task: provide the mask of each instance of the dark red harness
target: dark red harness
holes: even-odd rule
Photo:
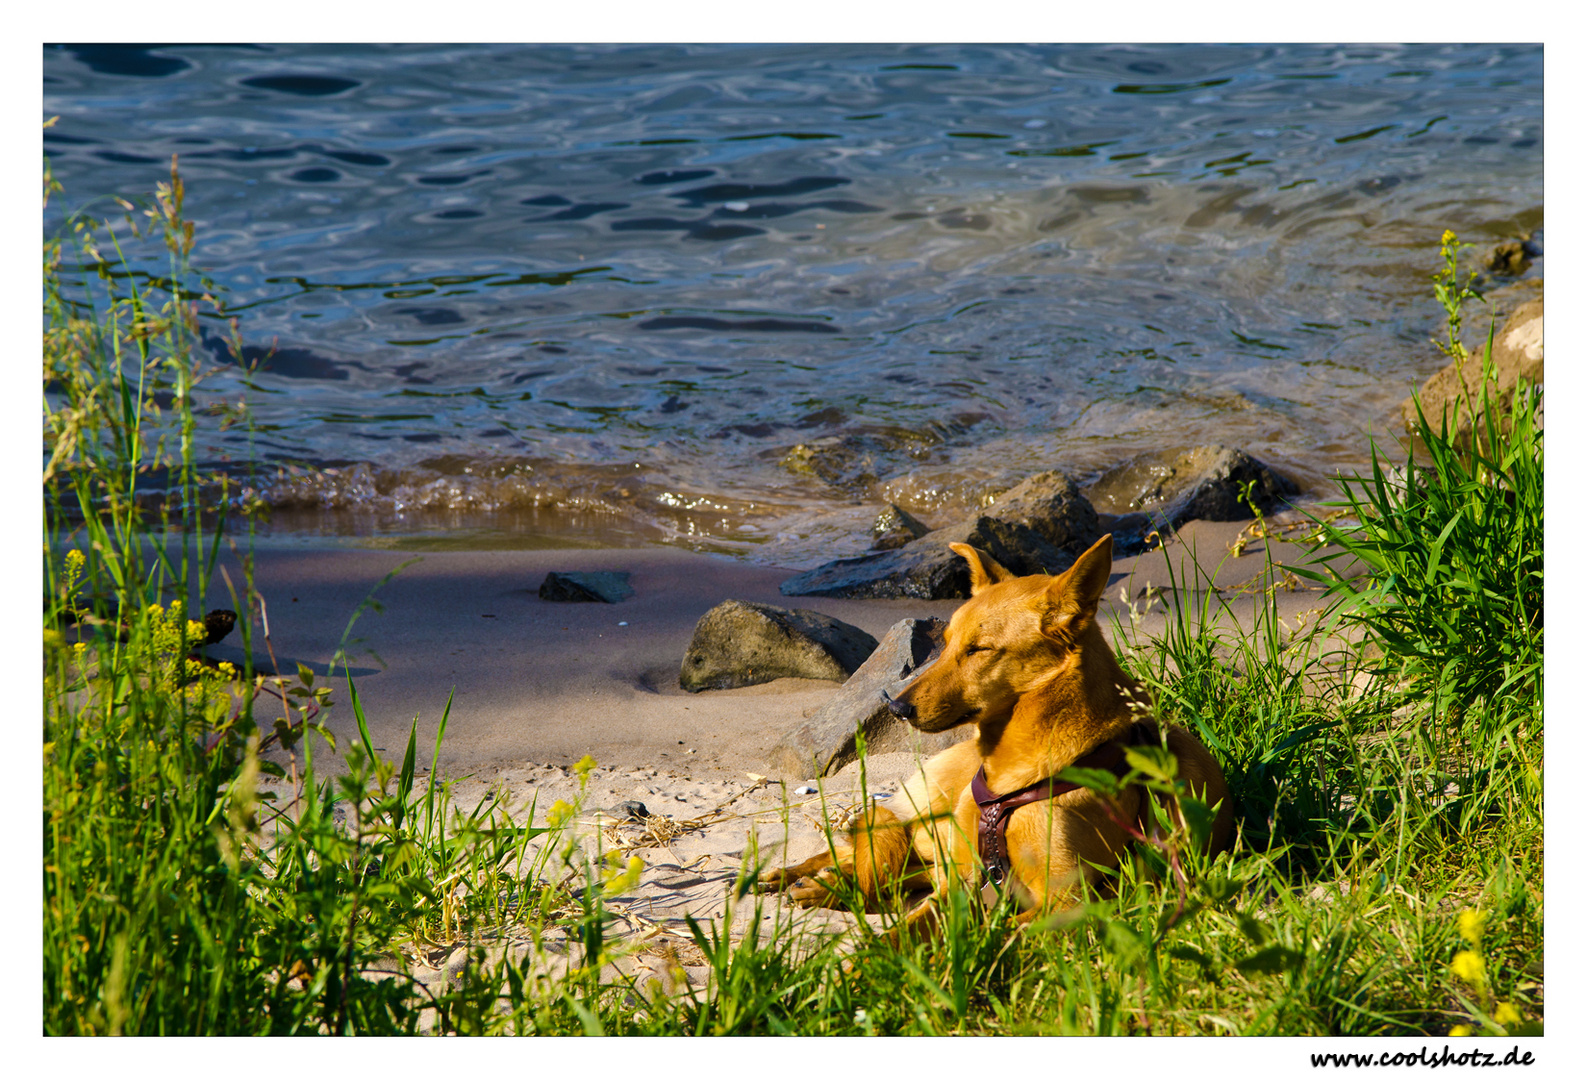
[[[1015,810],[1031,803],[1047,801],[1080,788],[1080,784],[1051,777],[1001,796],[993,795],[985,783],[984,766],[975,774],[971,784],[971,792],[980,808],[978,823],[978,851],[983,864],[988,885],[983,887],[982,894],[990,903],[1002,887],[1010,869],[1006,837],[1007,822]],[[1142,744],[1157,737],[1154,725],[1137,722],[1121,739],[1105,743],[1074,762],[1075,767],[1108,770],[1121,777],[1129,771],[1125,760],[1124,747]]]

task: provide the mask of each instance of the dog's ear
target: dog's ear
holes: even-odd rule
[[[1052,579],[1044,596],[1044,608],[1041,618],[1041,630],[1046,636],[1062,640],[1072,640],[1072,634],[1082,620],[1094,617],[1110,576],[1112,563],[1112,533],[1105,535],[1079,557],[1068,571]]]
[[[981,550],[965,543],[954,543],[949,545],[951,550],[963,557],[969,565],[971,596],[975,595],[990,585],[1013,579],[1017,576]]]

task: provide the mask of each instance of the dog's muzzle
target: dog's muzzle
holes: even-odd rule
[[[975,718],[979,710],[971,710],[959,716],[945,721],[941,718],[931,721],[923,720],[914,704],[898,700],[884,690],[880,692],[883,702],[891,715],[907,722],[919,730],[930,733],[940,732],[967,722]]]
[[[917,711],[914,705],[899,701],[887,694],[886,690],[881,690],[881,697],[889,712],[896,718],[912,722],[917,719]]]

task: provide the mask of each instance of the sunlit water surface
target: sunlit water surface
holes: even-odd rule
[[[254,431],[203,418],[199,440],[206,469],[254,473],[281,536],[355,535],[400,545],[673,542],[798,567],[863,549],[867,525],[886,499],[940,525],[1031,471],[1061,467],[1083,480],[1143,450],[1217,442],[1241,446],[1321,496],[1332,474],[1362,467],[1370,435],[1392,432],[1399,400],[1439,363],[1427,340],[1439,317],[1427,286],[1443,228],[1486,244],[1542,229],[1542,49],[1522,46],[1324,47],[574,47],[52,47],[45,50],[45,149],[64,188],[44,223],[97,196],[149,194],[178,154],[199,241],[194,257],[239,321],[251,376],[226,355],[217,320],[206,337],[217,365],[199,401],[248,401]]]

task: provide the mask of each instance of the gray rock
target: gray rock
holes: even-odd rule
[[[1055,547],[1030,527],[985,515],[934,531],[898,549],[834,561],[784,581],[779,587],[784,596],[811,595],[851,598],[909,598],[929,600],[969,597],[969,571],[964,559],[949,549],[949,543],[962,542],[978,547],[1017,575],[1060,572],[1073,564],[1075,555]]]
[[[792,610],[766,604],[729,600],[711,609],[699,621],[681,666],[680,687],[691,692],[749,686],[788,676],[845,681],[877,647],[876,639],[859,628],[812,610]]]
[[[1117,515],[1144,512],[1155,528],[1175,527],[1191,520],[1232,521],[1249,519],[1254,515],[1240,498],[1243,483],[1254,482],[1253,501],[1265,513],[1279,509],[1297,490],[1295,485],[1242,450],[1219,446],[1204,446],[1181,450],[1149,452],[1109,470],[1094,482],[1087,493],[1098,510]]]
[[[538,595],[543,600],[562,602],[593,602],[616,603],[633,596],[634,591],[629,584],[630,572],[594,571],[590,572],[550,572],[540,587]]]
[[[893,550],[923,536],[930,531],[929,527],[895,504],[891,504],[878,516],[870,529],[874,538],[872,545],[873,550]]]
[[[770,752],[767,765],[769,774],[789,780],[832,775],[856,758],[856,731],[864,732],[868,753],[911,752],[929,756],[967,737],[963,730],[924,734],[891,714],[882,702],[881,692],[897,693],[940,646],[944,622],[928,619],[902,619],[891,628],[876,649],[830,701],[811,718],[786,734]]]
[[[1027,526],[1056,547],[1078,557],[1103,535],[1095,509],[1072,478],[1059,471],[1047,471],[1028,477],[1013,488],[995,497],[989,505],[987,512],[1002,520]]]

